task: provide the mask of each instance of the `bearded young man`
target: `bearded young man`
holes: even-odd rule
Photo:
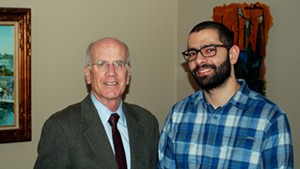
[[[175,104],[172,108],[166,120],[160,137],[159,148],[159,161],[158,168],[163,169],[187,168],[194,169],[242,169],[249,168],[253,169],[264,168],[293,168],[293,150],[291,134],[287,116],[277,105],[261,95],[249,89],[245,81],[241,79],[236,79],[234,69],[234,65],[237,61],[239,56],[239,50],[238,46],[234,45],[234,34],[227,27],[220,23],[209,21],[205,21],[195,26],[191,31],[188,38],[187,50],[182,53],[187,62],[193,76],[198,84],[202,89]]]

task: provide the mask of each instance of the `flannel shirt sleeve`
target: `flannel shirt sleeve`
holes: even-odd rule
[[[170,131],[171,129],[171,121],[170,114],[169,114],[164,125],[163,129],[161,133],[159,144],[159,155],[158,153],[159,158],[158,165],[158,169],[167,169],[176,168],[176,165],[172,148],[172,142],[171,138],[172,132]]]
[[[262,153],[263,163],[263,168],[267,169],[268,168],[272,169],[276,168],[281,169],[292,169],[294,168],[293,155],[293,149],[291,133],[290,128],[287,117],[285,113],[279,113],[280,115],[278,117],[274,118],[269,122],[271,122],[267,130],[266,131],[266,135],[264,141],[264,148]]]

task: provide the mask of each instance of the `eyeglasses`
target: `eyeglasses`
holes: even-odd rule
[[[189,49],[183,52],[182,53],[183,56],[186,61],[189,62],[196,60],[198,53],[200,52],[203,57],[207,58],[215,56],[217,53],[217,47],[225,47],[223,48],[229,49],[229,47],[225,45],[217,44],[212,44],[210,45],[206,45],[199,49],[200,50],[194,49]]]
[[[88,64],[89,66],[96,65],[97,68],[101,71],[107,71],[109,67],[110,64],[112,65],[115,71],[121,72],[125,70],[127,68],[128,64],[128,63],[123,61],[117,60],[110,63],[109,62],[102,60],[97,61],[99,62]]]

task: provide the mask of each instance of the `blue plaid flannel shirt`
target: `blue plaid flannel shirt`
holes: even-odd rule
[[[272,169],[276,168],[289,169],[293,169],[293,148],[290,128],[286,114],[275,104],[261,95],[249,89],[244,80],[237,80],[242,86],[226,105],[215,109],[206,101],[202,91],[199,91],[186,98],[174,105],[166,120],[160,137],[159,148],[159,158],[158,169],[164,169],[257,169],[268,168]]]

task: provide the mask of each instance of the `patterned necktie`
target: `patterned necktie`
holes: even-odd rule
[[[115,152],[115,156],[118,166],[119,169],[127,169],[126,158],[124,149],[120,133],[118,129],[117,128],[117,123],[119,119],[119,115],[115,113],[110,116],[109,122],[112,128],[112,134],[114,146]]]

